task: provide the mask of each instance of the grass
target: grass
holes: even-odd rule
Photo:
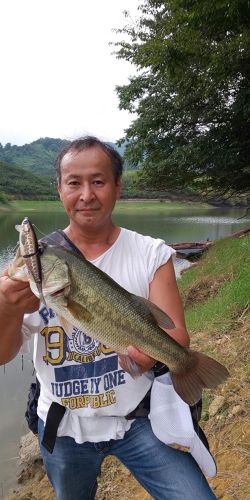
[[[146,208],[147,212],[152,212],[159,211],[159,209],[167,212],[179,210],[182,210],[186,208],[195,208],[199,209],[204,208],[204,209],[209,207],[209,205],[200,203],[192,202],[183,202],[161,201],[163,202],[155,201],[126,201],[122,200],[117,202],[115,209],[115,213],[120,213],[124,211],[128,212],[138,210],[138,212],[143,212]],[[6,205],[0,205],[0,211],[12,210],[19,211],[38,211],[36,212],[45,211],[63,211],[62,203],[58,200],[52,201],[48,200],[44,201],[34,200],[16,200],[11,202]]]
[[[218,472],[216,477],[208,481],[213,486],[216,497],[225,500],[243,500],[250,499],[249,455],[250,445],[250,400],[249,396],[250,320],[249,300],[250,294],[250,235],[242,238],[225,238],[215,243],[196,264],[185,272],[179,282],[179,287],[185,306],[185,316],[191,339],[191,347],[212,356],[226,366],[229,372],[229,377],[223,384],[212,390],[203,390],[202,402],[203,406],[201,425],[208,438],[211,450],[216,459]]]
[[[238,239],[229,238],[220,240],[205,254],[197,267],[191,268],[189,272],[183,275],[179,285],[184,304],[186,304],[186,320],[188,328],[190,332],[205,331],[209,332],[226,331],[234,319],[248,304],[250,293],[250,236],[244,238]]]
[[[61,203],[59,200],[53,201],[48,200],[44,201],[34,200],[16,200],[11,202],[9,206],[10,206],[12,210],[21,211],[35,211],[39,212],[44,211],[63,211],[63,208]]]

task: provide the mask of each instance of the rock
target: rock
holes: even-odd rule
[[[30,431],[29,433],[21,437],[21,442],[19,454],[21,464],[28,464],[36,462],[41,459],[41,456],[39,448],[38,440],[37,436],[36,436]]]
[[[244,410],[241,405],[237,405],[233,407],[229,415],[230,416],[234,416],[239,415],[245,412],[244,411]]]
[[[225,402],[226,401],[224,396],[217,396],[212,402],[209,407],[209,417],[213,417],[214,416],[220,411],[223,406]]]

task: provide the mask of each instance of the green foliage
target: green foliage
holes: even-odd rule
[[[4,148],[0,148],[0,161],[11,165],[15,165],[35,174],[41,176],[54,176],[54,161],[56,156],[61,149],[66,146],[67,142],[60,139],[54,139],[46,137],[33,142],[30,144],[26,144],[22,146],[11,145],[10,143],[6,144]]]
[[[6,164],[7,163],[0,162],[0,191],[4,196],[9,198],[42,199],[57,199],[57,195],[55,186],[55,182],[53,178],[41,177],[30,173],[20,168]]]
[[[57,139],[46,137],[45,138],[41,138],[31,143],[20,146],[12,145],[8,142],[4,147],[0,147],[0,161],[11,165],[15,165],[35,174],[41,176],[54,176],[54,164],[57,154],[70,142],[57,138]],[[127,144],[125,144],[119,147],[112,143],[108,143],[117,149],[122,157],[123,155]],[[124,168],[125,172],[129,168],[131,168],[125,160]]]
[[[8,198],[5,193],[4,193],[0,191],[0,204],[4,205],[8,204]]]
[[[136,180],[138,176],[138,172],[134,170],[124,171],[122,178],[123,192],[129,192],[132,194],[136,189]]]
[[[125,40],[116,43],[118,58],[128,60],[136,66],[137,74],[130,79],[130,84],[116,87],[121,108],[136,113],[137,117],[126,131],[125,140],[129,142],[126,153],[129,162],[143,165],[140,175],[141,185],[156,188],[183,187],[187,186],[202,190],[231,194],[248,191],[250,184],[249,154],[250,150],[250,17],[249,0],[216,1],[206,0],[201,2],[197,0],[145,0],[139,8],[140,16],[136,22],[132,22],[116,33],[127,36]]]

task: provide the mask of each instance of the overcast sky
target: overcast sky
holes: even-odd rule
[[[0,142],[21,145],[45,136],[72,139],[84,134],[93,134],[107,140],[115,141],[121,137],[133,117],[126,112],[118,109],[118,99],[114,86],[128,83],[128,77],[135,73],[135,68],[125,61],[118,61],[112,53],[113,49],[108,42],[119,40],[118,35],[112,32],[112,28],[121,27],[127,23],[123,15],[123,10],[127,8],[135,18],[139,0],[1,0],[0,7],[1,24],[0,31],[1,78],[0,83]]]

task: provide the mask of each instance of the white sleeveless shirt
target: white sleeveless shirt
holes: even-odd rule
[[[38,404],[38,415],[45,423],[48,410],[54,400],[67,408],[57,433],[58,436],[71,436],[77,443],[106,441],[122,438],[131,425],[132,421],[126,420],[125,416],[135,409],[150,388],[154,376],[150,370],[135,380],[119,366],[117,354],[73,326],[70,334],[65,332],[59,317],[50,309],[41,304],[39,311],[25,316],[22,331],[26,339],[35,333],[34,344],[34,362],[36,373],[41,385],[41,391]],[[109,275],[124,288],[130,292],[145,298],[149,297],[149,286],[157,269],[168,261],[175,251],[162,240],[144,236],[133,231],[122,228],[118,238],[106,252],[91,262]]]

